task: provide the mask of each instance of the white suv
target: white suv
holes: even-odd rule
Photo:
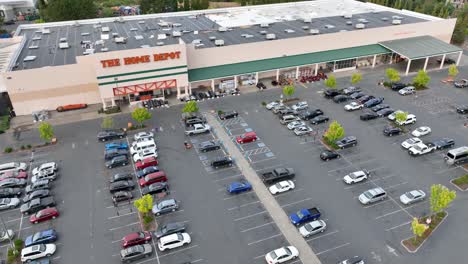
[[[7,172],[26,171],[28,167],[26,163],[20,162],[8,162],[10,163],[0,164],[0,174],[6,173]]]
[[[33,260],[45,257],[48,257],[54,254],[56,250],[56,245],[54,244],[39,244],[41,245],[36,245],[22,249],[21,254],[21,261],[24,263]]]
[[[151,132],[140,132],[134,135],[134,140],[137,141],[143,141],[145,139],[152,139],[154,138],[154,134]]]
[[[175,233],[177,234],[173,234],[165,236],[160,238],[158,242],[158,247],[160,251],[163,251],[167,249],[171,249],[183,246],[183,245],[192,243],[191,242],[191,238],[189,234],[187,233]]]
[[[156,150],[154,149],[145,149],[145,150],[138,152],[133,155],[133,159],[135,163],[136,162],[141,161],[149,157],[153,157],[157,158],[158,156],[158,154]]]
[[[362,204],[366,205],[368,204],[377,202],[385,199],[386,197],[387,199],[387,194],[382,188],[378,187],[377,188],[371,189],[366,191],[360,195],[359,196],[359,200]]]
[[[57,163],[53,162],[42,163],[39,167],[35,167],[32,171],[33,176],[39,175],[38,174],[42,171],[47,171],[53,169],[51,170],[57,171],[58,169]]]
[[[406,120],[402,121],[403,122],[395,121],[396,124],[401,125],[405,125],[414,124],[416,121],[416,116],[412,114],[408,114]]]

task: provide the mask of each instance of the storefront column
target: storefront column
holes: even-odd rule
[[[405,75],[408,75],[410,69],[411,61],[412,60],[408,60],[406,71]]]
[[[257,72],[256,71],[255,84],[256,85],[257,85],[259,80],[258,81],[259,77],[259,73]]]
[[[115,98],[110,99],[112,100],[112,107],[116,106],[115,99]]]
[[[213,92],[215,92],[215,81],[213,78],[211,81],[211,87]]]
[[[295,78],[298,79],[299,79],[299,67],[296,67],[296,74]]]
[[[374,55],[373,59],[372,68],[374,68],[376,63],[377,55]]]
[[[279,79],[279,74],[280,70],[278,69],[277,68],[276,76],[276,80],[278,83]]]
[[[185,85],[184,90],[185,95],[188,95],[188,86],[186,86]]]
[[[315,70],[314,75],[317,76],[318,74],[318,64],[315,64]]]
[[[444,54],[442,58],[442,60],[440,65],[440,69],[442,69],[444,65],[445,57],[446,59],[446,54]]]
[[[334,61],[333,70],[333,72],[335,72],[336,66],[336,61]]]
[[[235,76],[234,77],[234,88],[237,89],[238,85],[237,75]]]
[[[102,99],[101,97],[102,103],[103,110],[104,109],[108,108],[107,107],[106,102],[103,97]]]
[[[460,51],[456,64],[456,66],[459,66],[461,59],[462,55],[462,51]]]
[[[177,87],[177,97],[179,100],[180,97],[180,93],[181,95],[180,91],[180,87]]]
[[[190,96],[192,93],[192,89],[191,84],[188,85],[189,92]]]
[[[429,58],[430,57],[426,57],[426,59],[424,65],[423,71],[426,71],[427,66]]]
[[[389,64],[392,64],[393,62],[393,54],[394,54],[392,51]]]

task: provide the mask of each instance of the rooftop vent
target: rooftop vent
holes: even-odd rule
[[[224,46],[224,40],[220,39],[216,39],[218,40],[215,40],[215,45],[218,46]]]
[[[81,36],[88,36],[91,34],[88,32],[85,32],[81,33]]]
[[[188,30],[184,29],[183,31],[182,29],[182,33],[186,34],[184,33],[189,33],[192,31]]]
[[[352,21],[346,21],[347,26],[348,25],[352,25],[353,24]]]
[[[305,30],[309,29],[309,26],[302,26],[302,29]]]
[[[130,31],[138,31],[138,28],[130,28]]]
[[[163,46],[164,44],[164,42],[157,42],[156,45],[159,46]]]
[[[199,39],[194,39],[192,42],[192,44],[200,44],[201,42],[201,40]]]
[[[74,27],[78,27],[82,25],[77,21],[76,20],[73,24]]]
[[[108,48],[104,47],[99,50],[102,52],[107,52],[110,50]]]
[[[392,19],[392,24],[395,25],[400,25],[402,21],[400,20],[394,19],[393,21]]]
[[[117,22],[122,23],[126,22],[125,21],[123,17],[119,17],[117,21]]]
[[[405,18],[397,15],[395,15],[391,17],[393,18],[391,19],[400,20],[404,19]]]
[[[44,35],[46,34],[50,34],[50,32],[51,34],[50,29],[46,28],[43,28],[41,33]]]
[[[41,36],[35,36],[35,38],[34,36],[32,40],[34,41],[39,40],[41,40]]]
[[[167,27],[170,25],[166,22],[162,21],[158,23],[157,24],[161,27]]]
[[[349,30],[343,29],[341,30],[338,31],[340,32],[347,32]]]
[[[310,29],[309,33],[313,35],[316,35],[320,33],[319,29]]]
[[[261,23],[260,26],[262,28],[268,28],[269,26],[269,24],[267,23]]]
[[[143,21],[138,21],[138,24],[145,24],[145,21],[141,20]]]
[[[101,30],[103,32],[109,32],[110,30],[110,28],[108,27],[102,27]]]
[[[27,48],[32,49],[37,49],[40,47],[36,45],[32,45]]]
[[[268,40],[272,40],[276,39],[276,35],[271,33],[270,34],[266,34],[266,39]]]
[[[302,21],[305,23],[311,23],[312,21],[312,19],[310,18],[306,18]]]
[[[253,35],[249,34],[241,34],[241,37],[247,38],[251,38],[254,37]]]
[[[100,23],[100,21],[98,24],[94,24],[93,27],[94,28],[101,28],[102,26]]]
[[[202,43],[198,44],[195,44],[195,47],[202,47],[205,45]]]
[[[287,33],[295,33],[295,31],[291,29],[285,29],[284,31]]]
[[[359,23],[362,23],[365,24],[370,22],[368,20],[364,18],[361,18],[357,20]]]
[[[25,62],[33,61],[38,57],[36,56],[27,56],[22,60]]]
[[[333,25],[328,24],[326,25],[325,26],[326,29],[332,29],[336,27]]]
[[[355,25],[355,28],[358,29],[364,29],[365,28],[365,24],[359,23]]]
[[[209,36],[209,40],[212,41],[216,40],[216,36]]]
[[[260,31],[259,33],[262,35],[266,35],[267,33],[267,31]]]
[[[181,37],[182,35],[183,34],[179,31],[173,31],[172,34],[173,37]]]
[[[141,35],[136,35],[135,38],[137,40],[142,40],[145,38]]]
[[[390,19],[386,17],[382,17],[381,20],[384,21],[388,21]]]
[[[220,32],[226,32],[227,30],[227,28],[225,27],[219,27],[218,30]]]
[[[173,27],[180,27],[183,25],[179,23],[173,23],[173,25],[172,23]]]
[[[342,16],[346,19],[351,19],[352,18],[352,14],[345,14]]]

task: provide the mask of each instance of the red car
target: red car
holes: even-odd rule
[[[142,244],[147,243],[152,239],[151,233],[147,231],[143,231],[145,232],[137,232],[129,234],[124,237],[123,236],[122,242],[121,244],[123,248],[126,248],[131,246],[138,245]]]
[[[39,211],[35,214],[31,216],[30,217],[29,221],[34,224],[45,221],[50,219],[54,219],[59,216],[59,212],[58,211],[55,207],[50,207],[52,208],[47,208]]]
[[[137,170],[142,170],[150,166],[154,166],[158,165],[158,162],[156,158],[154,157],[147,157],[149,158],[145,158],[143,161],[139,161],[135,163]]]
[[[68,111],[72,110],[83,109],[87,107],[87,104],[72,104],[70,105],[66,105],[57,107],[57,109],[55,109],[59,112]]]
[[[167,178],[164,171],[160,171],[158,172],[152,173],[145,176],[140,179],[139,180],[139,185],[142,187],[158,182],[163,182],[167,181]]]
[[[236,140],[237,143],[242,144],[252,142],[257,140],[257,136],[255,132],[248,132],[242,135],[237,137]]]
[[[11,171],[0,174],[0,181],[2,181],[10,178],[25,179],[29,176],[28,175],[27,172],[21,171]]]

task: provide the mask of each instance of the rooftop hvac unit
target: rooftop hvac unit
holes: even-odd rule
[[[245,34],[244,38],[253,38],[254,36],[250,34]]]
[[[135,38],[137,40],[142,40],[145,38],[141,35],[136,35]]]
[[[91,34],[88,32],[85,32],[81,33],[81,36],[88,36]]]
[[[40,47],[36,45],[32,45],[27,48],[32,49],[37,49]]]
[[[145,24],[145,21],[141,20],[143,21],[138,21],[138,24]]]
[[[125,44],[127,42],[127,38],[123,37],[118,37],[114,38],[115,43],[121,44]]]
[[[37,40],[41,40],[41,36],[35,36],[35,38],[34,36],[32,40],[34,41]]]
[[[130,31],[138,31],[138,29],[136,28],[130,28]]]
[[[159,46],[163,46],[164,44],[164,42],[157,42],[156,45]]]
[[[202,47],[205,45],[202,43],[198,44],[195,44],[195,47]]]
[[[390,19],[386,17],[382,17],[381,20],[384,21],[388,21]]]
[[[361,23],[365,24],[370,22],[366,19],[364,18],[363,18],[359,19],[358,20],[359,23]]]
[[[144,48],[150,48],[150,45],[142,45],[139,47]]]
[[[166,39],[167,38],[166,34],[158,34],[157,37],[158,40]]]
[[[102,26],[100,23],[100,21],[98,24],[94,24],[93,27],[94,28],[101,28]]]
[[[276,39],[276,35],[271,33],[270,34],[266,34],[266,39],[268,40],[272,40]]]
[[[104,45],[104,40],[97,40],[96,42],[95,40],[95,45]]]
[[[166,22],[162,21],[158,23],[157,24],[161,27],[167,27],[170,25]]]
[[[392,20],[392,24],[395,25],[400,25],[402,21],[400,20],[394,19],[396,20]]]
[[[173,27],[180,27],[183,25],[179,23],[173,23],[173,25],[172,23]]]
[[[346,19],[351,19],[352,18],[352,14],[345,14],[342,16]]]
[[[73,24],[74,27],[78,27],[82,25],[77,21],[76,20]]]
[[[108,27],[102,27],[101,30],[103,32],[109,32],[110,30],[110,28]]]
[[[201,42],[201,40],[199,39],[194,39],[192,42],[192,44],[200,44]]]
[[[65,37],[61,38],[58,40],[61,42],[67,42],[67,38]]]
[[[262,28],[268,28],[269,26],[269,24],[267,23],[261,23],[260,26]]]
[[[309,26],[302,26],[302,29],[305,30],[309,29]]]
[[[118,22],[122,23],[126,22],[125,21],[123,17],[119,17],[118,20]]]
[[[99,50],[102,52],[107,52],[110,50],[108,48],[104,47]]]
[[[209,36],[209,40],[212,41],[216,40],[216,36]]]
[[[405,18],[397,15],[395,15],[391,17],[393,18],[391,19],[399,20],[403,20],[401,19]]]
[[[109,35],[107,34],[101,34],[101,39],[104,40],[108,40],[109,39]]]
[[[287,33],[294,33],[295,31],[291,29],[285,29],[284,31]]]
[[[355,28],[358,29],[364,29],[365,28],[365,24],[359,23],[355,25]]]
[[[94,51],[94,49],[86,49],[83,53],[83,55],[89,55],[94,54],[95,49]]]
[[[215,40],[215,45],[218,46],[224,46],[224,40],[220,39],[216,39],[218,40]]]
[[[50,34],[50,29],[46,28],[43,28],[41,33],[44,35],[46,34]]]
[[[341,30],[338,31],[340,32],[347,32],[349,30],[343,29]]]
[[[310,29],[309,33],[313,35],[316,35],[320,33],[319,29]]]
[[[227,28],[225,27],[219,27],[218,30],[220,32],[226,32],[227,30]]]
[[[262,35],[266,35],[267,33],[267,31],[260,31],[259,33]]]
[[[38,57],[36,56],[27,56],[22,60],[25,62],[33,61]]]
[[[348,25],[352,25],[353,24],[352,21],[346,21],[347,26]]]
[[[198,35],[199,32],[197,31],[192,32],[195,34],[193,35]]]
[[[115,32],[113,33],[112,34],[112,38],[115,38],[119,36],[119,34]]]
[[[183,34],[179,31],[173,31],[172,34],[173,37],[181,37],[182,35]]]
[[[306,18],[302,21],[305,23],[312,23],[312,19],[310,18]]]
[[[324,28],[331,29],[335,28],[335,26],[333,25],[328,24],[324,26],[326,27]]]
[[[68,49],[70,47],[68,43],[66,42],[60,42],[59,44],[59,48],[62,49]]]

